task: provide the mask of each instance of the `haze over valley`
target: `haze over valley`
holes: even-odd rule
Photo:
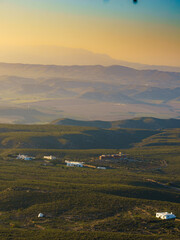
[[[69,118],[87,120],[118,120],[139,117],[146,117],[148,116],[160,118],[180,118],[180,73],[176,72],[164,72],[156,70],[139,70],[117,65],[109,66],[103,66],[99,65],[91,66],[68,66],[46,65],[14,64],[0,63],[0,121],[12,123],[44,123],[49,122],[57,118]]]

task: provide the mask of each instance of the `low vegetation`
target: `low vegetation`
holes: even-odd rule
[[[54,126],[44,125],[40,126],[10,125],[0,125],[0,133],[1,143],[0,156],[0,239],[5,240],[58,239],[82,239],[139,240],[180,239],[180,233],[180,189],[180,180],[179,173],[180,167],[179,130],[163,130],[159,131],[118,129],[105,130],[95,128],[63,126]],[[97,148],[103,145],[112,134],[112,143],[117,143],[116,148],[86,149],[62,149],[58,146],[43,143],[45,137],[68,140],[71,144],[79,141],[77,134],[97,139]],[[69,167],[65,166],[65,160],[80,161],[84,162],[88,165],[99,166],[107,166],[106,170],[91,168],[81,168]],[[120,152],[127,154],[128,160],[99,160],[99,155]],[[165,211],[172,212],[177,216],[176,220],[163,221],[155,218],[156,211]],[[26,154],[36,157],[33,161],[16,160],[17,153]],[[124,138],[128,135],[134,145],[130,148],[121,149],[121,143],[126,142]],[[57,159],[48,161],[43,159],[43,155],[55,155]],[[45,213],[45,218],[37,218],[40,212]],[[40,142],[35,139],[39,137],[44,145],[39,146]],[[6,139],[11,137],[12,146]],[[16,145],[20,141],[26,145]],[[98,141],[102,139],[102,145]],[[119,139],[114,137],[119,135]]]
[[[149,137],[160,132],[156,130],[149,130],[127,129],[102,129],[89,127],[69,126],[43,125],[5,125],[1,124],[0,127],[0,148],[22,148],[45,149],[94,149],[115,148],[113,149],[122,148],[128,148],[132,146],[136,143],[141,142],[145,138]]]

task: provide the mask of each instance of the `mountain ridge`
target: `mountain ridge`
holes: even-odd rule
[[[106,54],[100,53],[96,53],[83,49],[77,49],[62,47],[58,47],[46,46],[45,48],[41,46],[36,46],[36,56],[31,55],[35,50],[35,45],[32,49],[23,49],[23,56],[22,53],[22,47],[16,50],[19,52],[18,57],[16,60],[14,58],[13,49],[11,49],[11,53],[8,57],[7,53],[4,52],[5,58],[0,61],[11,62],[13,58],[14,60],[13,63],[17,62],[19,63],[30,64],[29,59],[35,64],[52,65],[52,64],[59,65],[101,65],[106,66],[117,65],[121,65],[141,70],[144,69],[156,69],[162,71],[167,71],[180,72],[180,66],[173,66],[159,65],[145,64],[137,62],[130,62],[126,60],[115,59],[110,56]],[[3,49],[0,50],[3,52]]]
[[[149,129],[154,130],[166,128],[180,128],[180,119],[161,119],[150,117],[139,117],[141,118],[136,118],[124,120],[112,121],[102,121],[98,120],[92,121],[87,121],[77,120],[65,118],[54,120],[49,124],[58,125],[73,126],[77,126],[105,128],[121,128],[140,129]]]

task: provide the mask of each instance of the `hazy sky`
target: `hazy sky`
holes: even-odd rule
[[[0,28],[1,32],[0,39],[0,61],[6,61],[13,62],[20,61],[18,57],[21,55],[23,62],[23,55],[26,62],[35,63],[39,62],[38,47],[43,48],[44,54],[49,55],[52,47],[54,49],[61,47],[79,49],[83,49],[97,53],[106,54],[113,58],[127,61],[144,63],[148,64],[180,66],[180,0],[139,0],[139,4],[133,4],[133,0],[0,0]],[[56,61],[59,55],[54,51]]]

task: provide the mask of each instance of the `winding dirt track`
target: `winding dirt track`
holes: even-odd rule
[[[152,179],[146,179],[146,181],[154,183],[166,188],[176,191],[180,191],[180,188],[175,187],[171,186],[168,185]]]

